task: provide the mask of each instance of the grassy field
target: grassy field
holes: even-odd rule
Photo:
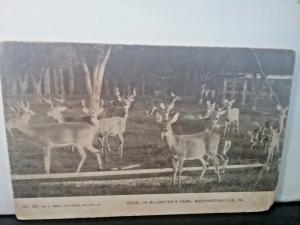
[[[57,180],[27,181],[13,181],[15,197],[34,197],[92,195],[132,194],[155,193],[198,192],[248,191],[252,191],[259,172],[258,168],[227,171],[222,177],[222,181],[218,184],[214,173],[210,171],[205,175],[206,181],[198,182],[199,174],[195,173],[183,173],[183,185],[181,189],[171,186],[171,173],[153,177],[128,177],[113,180],[89,178]],[[110,138],[112,149],[110,153],[111,161],[104,162],[104,170],[109,170],[133,164],[141,164],[140,168],[163,168],[172,167],[168,150],[163,147],[159,128],[154,118],[145,113],[144,100],[138,99],[134,104],[130,112],[125,136],[124,155],[122,160],[118,160],[116,155],[118,144],[117,138]],[[261,122],[271,118],[276,118],[277,112],[268,109],[258,109],[263,112],[269,110],[269,115],[254,114],[245,109],[241,109],[240,118],[240,136],[231,135],[227,136],[232,142],[232,146],[228,153],[230,159],[228,164],[239,164],[264,163],[267,156],[261,149],[251,150],[249,140],[248,131],[253,129],[252,125],[254,121]],[[43,158],[43,152],[29,140],[24,139],[20,133],[16,132],[18,139],[13,141],[9,136],[8,140],[12,174],[29,174],[44,173]],[[72,152],[70,147],[52,150],[51,173],[61,173],[74,172],[80,159],[79,155],[76,150]],[[173,127],[174,133],[181,134],[187,134],[203,130],[206,125],[207,121],[189,121],[180,119]],[[270,171],[266,172],[255,190],[274,190],[277,180],[277,165],[273,165]],[[48,107],[45,103],[31,104],[37,115],[32,119],[32,123],[51,122],[50,118],[45,118],[45,113]],[[194,104],[179,103],[176,108],[182,115],[186,112],[194,113],[201,112],[200,108]],[[88,157],[81,171],[97,171],[97,164],[94,156],[88,153]],[[69,116],[80,113],[79,105],[65,113]],[[189,161],[184,166],[203,166],[197,161]],[[223,149],[223,138],[219,147]],[[224,124],[224,117],[219,123]]]

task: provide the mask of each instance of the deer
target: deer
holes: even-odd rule
[[[84,101],[82,101],[82,108],[84,113],[88,113],[90,115],[92,124],[97,128],[98,132],[101,136],[98,141],[102,144],[102,153],[105,154],[105,159],[108,160],[108,153],[104,149],[106,144],[109,153],[111,151],[110,146],[108,141],[108,137],[118,136],[120,143],[118,150],[118,155],[119,159],[123,159],[124,136],[126,129],[126,123],[128,118],[130,106],[135,99],[136,91],[134,87],[132,94],[127,95],[127,97],[121,97],[118,87],[116,90],[116,94],[119,102],[123,104],[124,112],[124,116],[122,117],[116,116],[105,118],[98,119],[96,114],[87,107],[86,106]],[[104,108],[101,104],[99,108]]]
[[[168,103],[159,102],[161,103],[159,104],[153,104],[151,109],[147,109],[147,111],[146,113],[150,115],[155,115],[155,112],[160,112],[162,114],[167,118],[173,109],[174,109],[176,101],[181,101],[182,99],[181,97],[175,94],[173,93],[175,92],[171,92],[170,94],[172,98],[172,100]]]
[[[263,148],[266,153],[268,150],[268,145],[272,137],[272,120],[266,120],[263,125],[261,125],[257,122],[255,120],[254,124],[253,122],[254,126],[253,132],[249,131],[248,133],[250,136],[251,150],[253,150],[257,147],[261,145],[263,145]]]
[[[283,134],[285,126],[285,120],[287,117],[288,106],[284,107],[280,106],[282,105],[277,105],[276,107],[279,112],[278,125],[279,123],[279,130],[280,136]]]
[[[15,137],[12,131],[13,129],[17,129],[24,124],[28,124],[32,116],[36,114],[32,111],[32,114],[28,113],[25,113],[21,111],[21,107],[25,107],[25,105],[24,101],[22,101],[13,106],[9,106],[10,110],[14,113],[15,118],[13,118],[7,121],[6,124],[6,128],[8,132],[12,138],[16,138]],[[30,105],[30,104],[27,100],[26,104],[28,108]]]
[[[213,110],[214,112],[215,110],[216,105],[214,101],[214,103],[212,103],[208,100],[206,103],[207,107],[207,110],[205,115],[203,115],[200,113],[195,115],[193,114],[185,114],[182,119],[193,120],[201,120],[209,118],[212,114]]]
[[[208,163],[205,159],[205,156],[212,160],[214,164],[218,182],[220,181],[220,177],[219,172],[217,156],[218,147],[220,140],[220,135],[214,133],[210,131],[205,131],[193,134],[185,135],[177,135],[173,133],[172,125],[178,120],[179,114],[178,112],[169,118],[164,118],[160,113],[156,113],[156,120],[159,124],[161,129],[161,133],[162,137],[172,156],[173,170],[173,174],[172,185],[176,187],[176,179],[178,173],[178,186],[181,187],[181,176],[183,168],[184,162],[187,160],[198,160],[203,164],[203,169],[200,176],[200,180],[202,180],[207,170]]]
[[[239,114],[240,112],[238,108],[232,108],[232,106],[235,101],[235,99],[234,99],[230,101],[227,99],[225,99],[224,102],[224,104],[226,108],[226,116],[224,132],[224,138],[226,135],[227,130],[231,127],[229,126],[232,125],[232,133],[234,133],[235,128],[236,130],[236,134],[239,134]]]
[[[67,108],[66,106],[60,105],[59,104],[55,105],[54,104],[51,98],[47,99],[48,98],[43,97],[43,99],[50,107],[47,113],[47,116],[54,119],[57,123],[61,123],[65,122],[65,120],[63,114],[62,114]],[[62,99],[54,99],[58,102],[62,103],[65,101]]]
[[[31,124],[28,123],[30,118],[36,114],[31,108],[29,103],[26,104],[28,105],[18,104],[23,114],[27,116],[27,120],[17,124],[16,128],[26,136],[31,139],[43,149],[44,155],[44,163],[45,171],[48,175],[50,173],[51,157],[51,152],[53,148],[60,148],[72,145],[76,147],[81,157],[81,159],[77,167],[76,172],[79,173],[86,159],[87,155],[86,150],[90,151],[91,153],[95,155],[98,163],[99,170],[102,170],[102,160],[100,155],[100,151],[93,146],[93,140],[97,133],[95,127],[86,123],[77,122],[67,123],[53,123]]]
[[[280,132],[280,128],[274,128],[272,127],[271,129],[272,133],[272,137],[268,146],[268,155],[266,163],[267,166],[272,163],[275,151],[279,151],[280,145],[280,138],[281,134]]]
[[[227,139],[225,140],[224,141],[224,145],[221,153],[217,154],[217,158],[218,156],[223,162],[223,166],[222,170],[223,174],[225,173],[225,169],[228,164],[229,160],[229,156],[228,158],[227,153],[231,147],[232,142],[230,142],[232,141]]]

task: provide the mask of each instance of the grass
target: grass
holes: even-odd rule
[[[97,178],[89,179],[70,180],[66,179],[62,182],[54,181],[13,181],[15,197],[36,197],[92,195],[135,194],[191,192],[211,192],[234,191],[252,191],[260,169],[240,169],[242,170],[227,171],[222,177],[222,182],[218,184],[213,172],[209,172],[204,176],[210,181],[206,182],[197,182],[199,174],[184,174],[183,185],[181,189],[171,186],[171,174],[154,177],[134,177],[140,180],[133,180],[129,177],[126,181],[113,183],[107,180],[101,183]],[[117,155],[118,141],[116,137],[110,138],[112,150],[110,154],[111,161],[104,163],[104,170],[135,164],[141,164],[141,168],[161,168],[172,167],[169,151],[163,147],[159,128],[153,117],[146,114],[143,101],[137,100],[131,110],[126,129],[123,160],[118,160]],[[263,116],[258,113],[254,114],[242,109],[240,116],[240,132],[238,136],[229,134],[229,137],[232,141],[232,148],[228,151],[229,164],[239,164],[264,163],[267,156],[261,149],[250,150],[248,131],[252,129],[253,121],[263,122],[268,118],[276,118],[276,113],[269,110],[271,114],[267,116]],[[43,151],[28,140],[24,139],[20,133],[16,132],[19,140],[15,141],[8,137],[8,143],[12,174],[27,174],[44,173],[43,158]],[[76,150],[72,152],[70,147],[52,150],[51,173],[60,173],[75,172],[80,157]],[[207,121],[195,121],[179,120],[173,127],[174,133],[181,134],[187,134],[203,130],[207,125]],[[270,171],[265,173],[255,190],[274,190],[277,182],[277,168],[275,164]],[[32,119],[32,123],[51,122],[49,118],[44,117],[48,107],[45,103],[31,104],[37,115]],[[96,159],[93,155],[89,154],[81,171],[97,171]],[[176,108],[183,116],[183,111],[194,113],[201,111],[197,105],[179,103]],[[201,162],[193,161],[185,162],[185,166],[201,166]],[[66,114],[80,113],[79,104]],[[223,148],[223,138],[220,144],[220,149]],[[224,123],[222,118],[220,124]]]

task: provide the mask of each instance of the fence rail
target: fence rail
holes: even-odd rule
[[[38,174],[18,175],[12,175],[12,179],[13,181],[24,180],[32,180],[55,179],[75,178],[98,177],[106,177],[115,176],[138,175],[157,174],[166,173],[170,173],[174,170],[171,168],[159,168],[157,169],[146,169],[124,170],[103,171],[91,172],[69,173],[42,174]],[[228,165],[227,164],[226,169],[242,169],[255,168],[259,168],[264,166],[265,165],[260,163],[256,163],[254,164],[232,165]],[[182,169],[185,172],[199,171],[203,170],[203,167],[187,167]],[[210,166],[209,165],[208,170],[214,170],[215,168],[216,167]]]

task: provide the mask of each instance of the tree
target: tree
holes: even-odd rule
[[[49,49],[49,51],[47,63],[52,69],[54,94],[63,96],[67,94],[71,95],[74,93],[75,84],[74,77],[74,73],[73,66],[78,65],[78,59],[74,48],[72,44],[68,44],[64,43],[65,44],[57,44]],[[68,79],[64,79],[67,75]],[[68,89],[68,93],[67,93],[66,88]],[[67,73],[64,73],[66,69]],[[66,80],[69,82],[64,81]]]
[[[111,48],[108,48],[108,50],[101,48],[100,47],[96,62],[93,67],[93,70],[90,70],[84,58],[82,60],[82,67],[84,75],[86,88],[88,96],[89,96],[89,105],[91,110],[97,111],[99,107],[100,102],[102,85],[106,66],[111,53]]]

